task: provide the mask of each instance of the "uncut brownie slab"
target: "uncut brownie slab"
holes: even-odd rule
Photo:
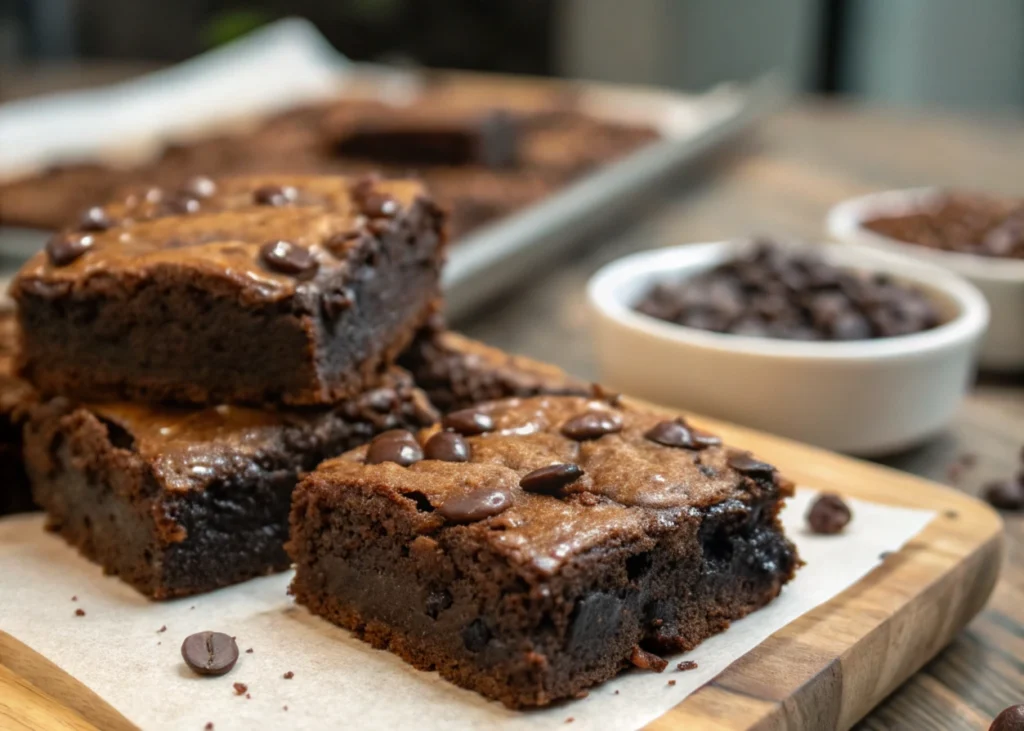
[[[400,357],[399,363],[411,372],[418,386],[426,392],[434,406],[444,413],[465,408],[482,402],[514,397],[525,397],[544,394],[585,395],[591,392],[589,385],[569,375],[558,367],[506,352],[446,329],[441,318],[435,316],[417,335],[409,349]]]
[[[26,466],[37,502],[47,513],[49,526],[87,556],[146,595],[158,599],[195,594],[288,568],[289,562],[284,550],[291,494],[300,473],[367,440],[379,432],[399,427],[420,428],[435,421],[436,413],[405,372],[393,368],[378,387],[326,411],[270,412],[235,406],[221,406],[195,409],[124,403],[76,406],[61,396],[35,408],[25,429]]]
[[[33,509],[29,484],[24,471],[22,455],[22,426],[27,410],[34,401],[35,395],[30,385],[14,375],[14,364],[17,347],[17,325],[12,312],[1,312],[0,317],[0,516]]]
[[[108,205],[87,210],[75,229],[64,230],[24,266],[12,285],[23,330],[22,372],[40,391],[92,401],[144,400],[195,403],[279,403],[299,405],[331,403],[373,386],[381,371],[404,349],[437,304],[443,251],[442,216],[418,182],[322,177],[244,177],[218,180],[198,179],[179,191],[138,191]]]
[[[494,402],[448,415],[442,423],[450,431],[429,430],[418,435],[389,432],[364,447],[319,465],[295,490],[289,550],[298,568],[291,589],[299,604],[422,669],[433,669],[452,682],[514,707],[536,706],[572,696],[633,664],[651,666],[650,652],[684,652],[775,597],[800,563],[794,547],[784,535],[777,514],[793,488],[769,465],[681,422],[602,400],[565,396],[545,396]]]

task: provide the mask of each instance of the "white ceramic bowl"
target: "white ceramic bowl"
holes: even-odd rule
[[[900,241],[874,232],[864,227],[863,222],[877,217],[901,215],[930,208],[944,192],[936,188],[921,188],[878,193],[846,201],[834,207],[828,215],[827,226],[831,238],[845,243],[899,254],[946,268],[959,274],[976,286],[989,302],[991,321],[980,350],[980,364],[983,369],[1001,371],[1024,370],[1024,261],[994,258],[937,250]]]
[[[831,449],[866,456],[876,456],[907,448],[942,430],[972,381],[976,350],[989,320],[985,299],[971,284],[945,270],[885,254],[834,245],[819,247],[819,251],[833,264],[860,271],[883,271],[928,293],[947,321],[931,331],[904,336],[853,342],[801,342],[715,333],[664,322],[631,309],[654,283],[677,281],[700,273],[736,256],[736,243],[724,242],[681,246],[629,255],[602,268],[588,284],[588,298],[594,317],[594,346],[604,385],[644,399],[716,417]]]

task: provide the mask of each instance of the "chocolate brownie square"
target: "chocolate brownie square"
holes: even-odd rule
[[[34,390],[24,381],[14,375],[14,362],[17,349],[17,325],[13,312],[1,312],[0,317],[0,516],[33,509],[30,487],[24,471],[22,455],[22,427],[27,410],[35,399]]]
[[[379,374],[406,346],[437,305],[443,252],[442,216],[418,182],[355,180],[338,177],[243,177],[218,180],[198,178],[179,191],[142,190],[105,206],[87,209],[76,229],[62,232],[24,266],[12,285],[24,334],[21,358],[22,373],[41,391],[91,401],[147,400],[207,404],[230,403],[306,405],[332,403],[374,386]]]
[[[290,562],[282,546],[287,538],[290,497],[299,475],[329,456],[337,455],[391,428],[420,428],[435,421],[436,413],[405,372],[393,368],[378,387],[325,411],[270,412],[235,406],[185,408],[116,403],[75,406],[62,396],[34,408],[25,430],[26,465],[36,500],[47,513],[49,526],[87,556],[146,595],[158,599],[200,593],[287,568]]]
[[[800,563],[795,549],[783,533],[777,514],[793,488],[774,468],[683,422],[606,400],[562,395],[497,401],[448,415],[440,427],[420,433],[388,432],[362,448],[321,464],[294,492],[289,550],[298,569],[291,590],[299,603],[380,648],[387,648],[418,668],[438,671],[442,677],[512,707],[537,706],[568,698],[634,664],[650,666],[650,652],[684,652],[775,598]]]

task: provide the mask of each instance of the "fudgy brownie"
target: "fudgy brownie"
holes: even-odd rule
[[[0,516],[32,509],[31,491],[24,470],[22,455],[22,427],[27,410],[34,400],[34,391],[26,382],[14,375],[14,363],[17,350],[17,325],[13,312],[1,312],[0,317]]]
[[[727,450],[718,439],[683,422],[620,405],[617,399],[544,396],[494,402],[448,415],[439,427],[417,435],[396,430],[377,437],[367,446],[324,463],[301,482],[294,495],[289,551],[298,567],[291,593],[314,613],[351,630],[376,647],[389,649],[420,669],[436,669],[444,678],[513,707],[542,705],[574,695],[656,652],[685,651],[775,598],[800,563],[794,547],[784,536],[777,514],[793,486],[749,453]]]
[[[443,413],[466,408],[482,402],[512,397],[525,397],[544,394],[559,395],[587,395],[591,390],[588,384],[574,378],[555,366],[505,352],[446,329],[441,318],[435,317],[416,337],[410,347],[399,359],[400,365],[411,372],[418,386],[425,391],[433,404]]]
[[[393,368],[379,387],[325,411],[272,412],[232,406],[191,409],[123,403],[75,406],[62,396],[34,408],[25,430],[26,467],[33,484],[34,497],[47,513],[49,526],[87,556],[146,595],[160,599],[203,592],[289,567],[285,550],[291,494],[300,473],[387,430],[401,427],[420,428],[433,422],[437,415],[406,372]]]
[[[85,211],[76,229],[59,233],[25,265],[11,286],[23,328],[22,372],[43,393],[72,396],[89,401],[126,400],[304,405],[330,403],[373,386],[381,371],[406,347],[439,300],[439,274],[443,258],[443,217],[418,182],[323,177],[247,178],[198,179],[176,192],[154,189]]]

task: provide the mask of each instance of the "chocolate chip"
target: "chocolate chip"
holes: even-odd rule
[[[677,448],[695,449],[699,447],[698,443],[689,427],[679,420],[667,420],[658,423],[643,435],[649,440],[665,446]]]
[[[428,596],[426,602],[426,614],[435,620],[440,613],[448,608],[452,605],[453,601],[451,594],[447,590],[443,590],[437,591],[432,591]]]
[[[410,432],[398,429],[383,432],[372,440],[366,454],[365,464],[378,464],[386,462],[392,462],[406,467],[423,459],[424,454],[419,444]]]
[[[660,673],[664,671],[668,665],[668,661],[653,653],[647,651],[638,646],[634,646],[632,652],[630,659],[633,665],[640,669],[651,670]]]
[[[1009,706],[997,715],[990,726],[988,731],[1024,731],[1024,704]]]
[[[470,523],[482,520],[499,514],[511,507],[512,503],[511,495],[505,490],[501,488],[479,488],[465,494],[450,497],[439,507],[438,512],[447,520],[454,523]]]
[[[608,412],[590,411],[571,418],[561,428],[562,435],[578,441],[595,440],[605,435],[620,432],[623,427],[622,419],[616,414]]]
[[[268,185],[259,188],[254,191],[254,200],[257,204],[273,206],[285,206],[297,200],[298,196],[298,192],[296,188],[289,186]]]
[[[201,675],[216,676],[225,674],[231,670],[237,661],[239,653],[235,639],[223,633],[206,631],[187,636],[181,647],[181,653],[185,662],[191,670]]]
[[[45,245],[45,249],[52,266],[62,267],[71,263],[87,252],[94,243],[94,237],[87,235],[81,235],[66,233],[59,233],[50,238]]]
[[[470,652],[477,653],[485,649],[492,636],[492,633],[482,619],[477,618],[463,628],[462,633],[462,638],[465,646]]]
[[[680,671],[687,671],[695,669],[699,666],[695,661],[685,660],[687,661],[682,661],[677,664],[677,669]]]
[[[995,507],[1007,511],[1017,511],[1024,510],[1024,480],[1018,479],[1008,479],[990,483],[984,487],[983,494],[985,500]]]
[[[578,465],[569,463],[551,465],[534,470],[522,477],[519,484],[524,491],[549,495],[560,495],[565,487],[579,479],[585,473]]]
[[[396,215],[400,209],[400,205],[396,199],[385,193],[375,190],[375,181],[371,179],[362,179],[351,187],[351,195],[359,213],[370,218],[390,218]]]
[[[492,417],[488,414],[475,409],[464,409],[450,413],[444,417],[442,423],[445,428],[455,431],[466,436],[472,436],[495,430],[495,424]]]
[[[806,516],[809,526],[814,533],[826,535],[836,534],[842,531],[851,520],[852,514],[845,502],[838,495],[826,493],[819,496],[812,504]]]
[[[775,469],[772,465],[765,463],[755,459],[747,452],[734,452],[729,455],[727,462],[728,466],[746,475],[753,477],[770,477],[774,475]]]
[[[309,250],[286,241],[280,240],[265,243],[260,249],[260,256],[262,260],[270,269],[300,278],[307,278],[313,275],[319,267],[319,263]]]
[[[105,210],[101,207],[97,206],[93,206],[84,211],[80,218],[78,227],[80,231],[97,232],[104,231],[112,227],[114,223]]]
[[[217,193],[217,184],[211,179],[204,176],[195,176],[186,182],[182,188],[183,192],[192,197],[201,199],[211,197]]]
[[[449,462],[468,462],[471,455],[471,448],[466,439],[459,433],[447,431],[442,431],[432,436],[427,442],[424,448],[424,458]]]

